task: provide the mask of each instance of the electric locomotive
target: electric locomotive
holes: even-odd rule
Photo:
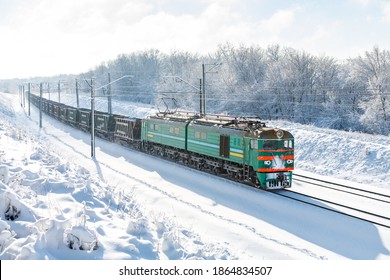
[[[294,139],[291,133],[282,129],[270,128],[258,119],[213,115],[202,116],[184,112],[180,112],[172,114],[159,114],[143,119],[141,136],[143,143],[143,147],[146,151],[181,162],[199,169],[230,178],[237,181],[249,183],[263,189],[278,189],[291,187],[292,177],[292,171],[294,167]]]

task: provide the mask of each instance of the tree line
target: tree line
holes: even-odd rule
[[[206,112],[245,116],[257,116],[264,120],[282,119],[307,124],[338,129],[390,135],[390,51],[376,47],[357,57],[341,61],[328,56],[315,56],[305,51],[274,45],[265,48],[258,46],[237,46],[227,43],[219,46],[214,53],[207,55],[196,54],[183,51],[173,51],[167,54],[154,49],[119,55],[115,59],[104,62],[87,72],[76,75],[60,76],[45,78],[46,81],[64,81],[63,88],[74,91],[74,79],[85,80],[94,77],[95,85],[102,85],[124,76],[129,78],[119,80],[110,86],[110,93],[113,99],[152,104],[158,104],[162,98],[175,98],[179,108],[183,110],[199,111],[203,79],[206,98]],[[101,95],[107,94],[108,87],[100,87]],[[88,86],[80,87],[81,92],[88,93]]]

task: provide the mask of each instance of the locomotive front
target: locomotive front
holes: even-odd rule
[[[257,170],[257,178],[261,188],[270,189],[279,189],[292,187],[292,171],[294,168],[294,139],[292,134],[286,130],[270,128],[263,128],[262,130],[258,130],[256,139],[251,139],[251,149],[253,152],[254,170]]]

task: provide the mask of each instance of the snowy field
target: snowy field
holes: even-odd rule
[[[32,107],[30,117],[21,109],[17,95],[0,93],[0,260],[22,259],[57,260],[107,260],[295,260],[390,260],[390,230],[361,221],[290,201],[277,196],[137,152],[100,139],[96,140],[96,160],[90,159],[90,135],[60,123],[43,115],[43,129],[38,128],[38,112]],[[390,137],[329,130],[283,122],[268,123],[291,130],[296,140],[296,172],[309,172],[362,184],[367,187],[390,193]],[[140,115],[148,112],[136,108],[125,107],[130,116],[135,108]]]

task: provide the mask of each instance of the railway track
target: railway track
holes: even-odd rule
[[[385,202],[390,203],[390,194],[386,194],[373,191],[356,187],[350,186],[343,184],[328,181],[314,178],[307,176],[294,173],[294,181],[297,181],[307,183],[320,187],[330,189],[341,192],[348,193],[363,197],[370,198],[376,200]]]
[[[281,190],[273,192],[277,195],[330,211],[371,223],[383,227],[390,228],[390,195],[341,184],[318,179],[302,175],[294,174],[294,181],[300,182],[300,186],[296,184],[295,190]],[[319,192],[318,188],[323,188],[327,190]]]

